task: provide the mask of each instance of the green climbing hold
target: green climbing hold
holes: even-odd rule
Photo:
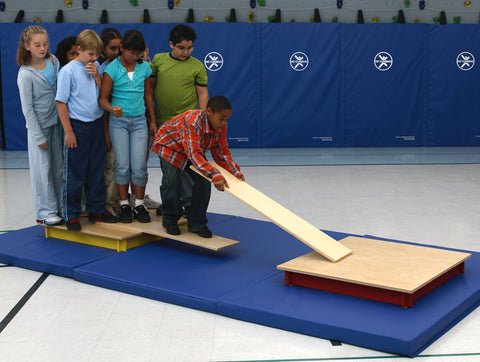
[[[410,6],[410,1],[409,0],[405,0],[404,3],[405,8],[409,8]]]
[[[267,18],[269,23],[272,23],[275,18],[275,15],[271,15],[273,16],[268,16]]]
[[[394,23],[398,23],[398,16],[393,16],[392,19],[393,24]]]
[[[139,4],[138,5],[138,0],[129,0],[132,6],[138,6]]]
[[[266,1],[264,0],[257,0],[258,4],[261,6],[266,6]]]
[[[432,19],[435,24],[439,25],[440,24],[440,20],[439,17],[435,17]]]
[[[338,23],[338,17],[333,17],[332,19],[332,23]]]
[[[453,19],[453,23],[456,24],[460,24],[461,18],[460,16],[455,16]]]

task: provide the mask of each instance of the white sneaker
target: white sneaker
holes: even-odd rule
[[[161,203],[150,198],[148,194],[144,196],[144,204],[147,209],[157,209],[160,207]]]
[[[44,224],[49,226],[61,224],[60,223],[64,220],[57,215],[54,215],[49,217],[45,219],[44,220]]]

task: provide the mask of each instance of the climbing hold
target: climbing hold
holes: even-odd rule
[[[340,9],[342,8],[343,4],[343,0],[337,0],[337,8]]]
[[[129,2],[130,2],[132,6],[138,6],[138,0],[129,0]]]
[[[105,10],[102,10],[100,21],[101,24],[107,24],[108,22],[108,17],[107,10],[103,9]]]
[[[398,23],[398,16],[393,16],[392,19],[392,23]]]
[[[453,24],[460,24],[461,18],[460,16],[455,16],[453,19]]]
[[[253,12],[249,12],[248,15],[248,22],[250,23],[254,23],[255,19],[255,14]]]
[[[358,10],[357,15],[357,24],[364,24],[363,10],[362,12],[362,10]]]
[[[212,16],[209,17],[205,17],[204,20],[206,22],[210,22],[208,23],[213,22],[214,17],[210,17]]]
[[[373,23],[375,24],[379,23],[379,18],[378,17],[374,17],[373,19]]]
[[[407,8],[411,7],[410,6],[410,1],[409,0],[405,0],[404,2],[404,6]]]
[[[471,1],[465,1],[464,4],[464,6],[470,8],[471,6]]]
[[[333,17],[332,19],[332,23],[338,23],[338,17]]]
[[[56,19],[56,23],[63,23],[63,12],[62,10],[58,10],[57,12]]]
[[[439,25],[440,23],[439,17],[435,17],[431,20],[436,24]]]
[[[415,18],[413,22],[416,23],[420,23],[420,20],[417,18]]]
[[[39,17],[36,17],[34,20],[35,23],[41,23],[41,21]]]
[[[170,10],[173,9],[174,5],[174,1],[172,0],[168,0],[168,7]]]
[[[265,6],[266,5],[266,1],[264,0],[257,0],[259,5],[261,6]]]
[[[0,4],[0,11],[4,12],[6,8],[6,5],[4,1],[1,1]]]
[[[72,1],[68,0],[66,0],[64,3],[65,5],[71,8],[72,6]]]
[[[89,1],[87,0],[83,0],[82,3],[82,5],[83,9],[87,10],[89,6]]]
[[[419,3],[419,7],[422,11],[425,7],[425,0],[420,0]]]
[[[144,9],[144,11],[142,21],[144,23],[151,23],[150,18],[150,17],[148,9]]]
[[[176,6],[180,6],[180,0],[174,0],[174,5]]]
[[[193,9],[191,7],[188,11],[188,13],[186,21],[188,23],[193,23],[195,22],[194,17]]]

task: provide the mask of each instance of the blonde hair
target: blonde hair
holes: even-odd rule
[[[103,51],[104,47],[103,43],[101,39],[95,31],[88,29],[83,31],[77,36],[76,45],[80,47],[83,51],[95,49],[97,53],[101,53]]]
[[[29,65],[31,58],[31,53],[25,48],[25,44],[29,44],[34,34],[46,34],[48,42],[48,35],[44,28],[37,25],[33,25],[26,28],[22,33],[19,41],[17,54],[16,61],[19,66]],[[47,51],[46,58],[50,58],[50,51]]]

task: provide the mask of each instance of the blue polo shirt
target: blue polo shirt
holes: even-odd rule
[[[150,76],[151,72],[150,66],[146,62],[138,63],[135,66],[132,79],[129,78],[126,68],[121,63],[119,56],[106,67],[104,73],[108,74],[113,81],[111,93],[112,100],[110,102],[112,106],[121,106],[124,116],[139,116],[145,114],[145,104],[144,100],[145,80]]]

